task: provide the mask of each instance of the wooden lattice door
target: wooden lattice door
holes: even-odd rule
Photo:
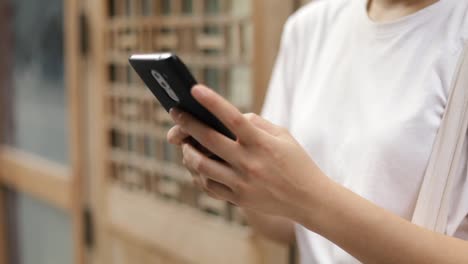
[[[168,115],[145,87],[130,67],[127,60],[131,53],[174,51],[186,62],[198,81],[206,84],[216,90],[244,111],[251,109],[253,101],[251,58],[253,38],[252,0],[108,0],[103,1],[90,1],[95,16],[90,26],[94,32],[96,89],[94,108],[100,110],[96,114],[98,123],[95,130],[99,163],[96,199],[99,204],[96,211],[100,236],[100,251],[104,252],[102,262],[107,263],[286,263],[288,258],[287,249],[274,246],[254,236],[238,209],[226,203],[213,200],[193,186],[190,175],[182,166],[180,150],[166,143],[166,133],[172,124]]]

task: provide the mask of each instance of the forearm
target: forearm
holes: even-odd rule
[[[291,245],[295,242],[295,238],[294,225],[292,221],[288,219],[282,217],[269,215],[261,213],[247,209],[243,209],[244,212],[247,218],[248,223],[259,233],[264,236],[270,239],[287,245]]]
[[[301,203],[305,205],[315,204],[319,207],[297,208],[300,213],[296,216],[300,223],[330,240],[360,260],[365,263],[468,263],[468,242],[439,234],[419,227],[379,207],[341,186],[330,181],[327,187],[320,193],[320,197],[311,197],[319,194],[312,194],[306,199],[312,201]]]

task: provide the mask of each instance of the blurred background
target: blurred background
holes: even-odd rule
[[[192,186],[190,174],[182,167],[180,151],[166,142],[166,133],[172,124],[168,115],[131,69],[126,59],[133,53],[174,51],[185,61],[199,82],[206,84],[227,98],[245,112],[259,112],[278,48],[283,25],[288,16],[307,1],[299,0],[0,0],[0,264],[167,263],[260,263],[287,264],[297,262],[295,250],[258,237],[249,227],[239,209],[225,203],[213,200]]]

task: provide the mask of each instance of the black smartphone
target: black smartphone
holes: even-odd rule
[[[153,54],[138,54],[132,55],[129,59],[130,64],[153,94],[167,111],[174,107],[178,108],[189,113],[202,122],[229,138],[236,140],[235,135],[227,128],[210,112],[193,98],[191,94],[191,89],[197,82],[186,66],[178,56],[172,53],[155,53]]]

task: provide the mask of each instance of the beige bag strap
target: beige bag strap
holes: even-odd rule
[[[433,148],[420,191],[412,221],[414,223],[437,232],[445,234],[448,218],[450,203],[450,194],[460,166],[463,145],[467,135],[468,119],[468,41],[463,50],[452,85],[450,95],[442,121]]]

